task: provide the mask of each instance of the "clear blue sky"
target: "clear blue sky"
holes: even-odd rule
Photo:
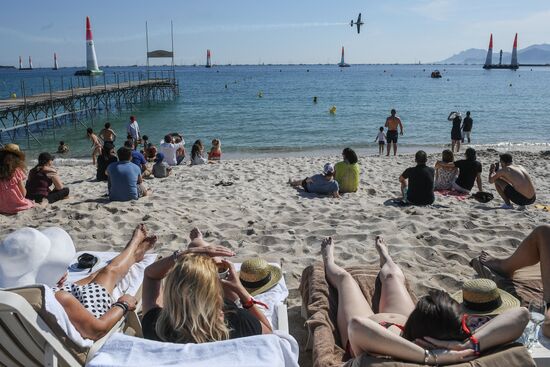
[[[240,1],[188,0],[182,1],[76,0],[22,0],[3,4],[0,14],[0,65],[17,65],[18,56],[33,56],[34,66],[51,67],[54,50],[58,53],[60,66],[79,66],[85,64],[85,15],[91,17],[97,56],[101,65],[145,64],[145,21],[149,21],[150,49],[170,48],[169,21],[174,21],[176,63],[182,64],[204,63],[206,48],[212,49],[214,63],[335,63],[339,61],[340,46],[346,46],[347,61],[351,63],[402,63],[439,61],[467,48],[487,48],[489,33],[494,32],[496,49],[511,50],[514,32],[519,32],[520,48],[537,43],[550,43],[550,2],[546,0],[513,1],[509,0],[410,0],[361,1],[357,0],[286,0],[270,1],[246,0]],[[363,13],[365,27],[359,36],[349,25],[350,19],[356,17],[359,12]]]

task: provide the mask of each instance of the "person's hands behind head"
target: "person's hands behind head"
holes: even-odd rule
[[[130,311],[134,311],[136,308],[137,302],[136,298],[130,295],[126,294],[122,295],[117,301],[118,302],[125,302],[127,303],[129,308],[127,309]]]

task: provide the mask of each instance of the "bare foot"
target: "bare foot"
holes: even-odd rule
[[[333,241],[332,237],[328,237],[324,238],[321,244],[321,255],[322,253],[324,263],[326,264],[329,262],[334,262],[334,258],[333,249],[334,251]]]
[[[190,240],[192,241],[198,238],[203,238],[202,232],[196,227],[192,229],[189,236]]]
[[[502,267],[502,260],[497,258],[495,258],[490,255],[486,252],[482,251],[480,256],[479,257],[479,261],[484,265],[491,269],[493,271],[502,276],[506,277],[510,277],[511,274],[508,274]]]
[[[151,235],[144,238],[143,240],[138,246],[134,255],[136,263],[142,261],[144,257],[146,252],[154,248],[155,245],[158,239],[159,238],[155,235]]]
[[[134,230],[131,240],[129,241],[127,246],[129,246],[133,244],[138,245],[146,238],[147,234],[147,230],[144,224],[138,224]]]
[[[380,266],[381,268],[385,265],[387,261],[391,261],[391,258],[388,251],[387,245],[385,242],[384,238],[381,236],[377,236],[375,240],[375,246],[377,251],[378,251],[380,258]]]

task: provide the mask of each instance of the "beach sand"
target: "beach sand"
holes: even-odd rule
[[[42,209],[37,208],[12,216],[0,216],[0,238],[20,227],[61,226],[71,235],[78,250],[118,251],[123,248],[137,223],[142,222],[159,237],[160,253],[166,255],[187,245],[189,231],[196,226],[200,228],[208,241],[226,246],[237,252],[236,261],[259,255],[271,261],[282,262],[290,294],[288,301],[291,334],[296,337],[302,347],[300,365],[311,365],[311,352],[304,350],[307,334],[300,316],[301,301],[298,289],[301,273],[305,267],[320,259],[320,240],[327,235],[335,238],[337,263],[344,265],[378,263],[374,243],[375,235],[384,235],[396,262],[403,267],[417,294],[422,295],[430,288],[440,288],[453,292],[459,289],[462,281],[474,275],[467,263],[483,249],[495,255],[509,254],[534,227],[549,221],[550,213],[530,207],[526,210],[496,210],[502,203],[492,185],[487,184],[488,164],[499,161],[497,151],[484,151],[477,154],[484,167],[483,178],[484,190],[494,193],[496,199],[488,204],[437,195],[436,203],[429,207],[396,207],[389,200],[400,196],[399,176],[405,168],[415,164],[412,154],[395,157],[361,156],[362,176],[358,193],[344,195],[342,199],[322,198],[296,190],[287,185],[288,178],[301,179],[319,172],[327,161],[336,163],[341,157],[270,158],[224,161],[220,164],[200,166],[177,166],[169,178],[145,180],[153,195],[136,201],[123,203],[106,201],[107,184],[94,182],[95,168],[87,161],[64,162],[58,166],[61,177],[71,190],[71,197]],[[515,152],[515,163],[524,165],[530,173],[537,188],[537,203],[550,204],[550,155],[528,152]],[[214,186],[221,180],[235,182],[232,186]],[[440,155],[429,155],[429,164],[433,165]]]

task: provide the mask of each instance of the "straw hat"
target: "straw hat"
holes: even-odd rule
[[[507,292],[498,288],[495,282],[489,279],[479,279],[466,280],[463,285],[461,290],[451,296],[462,305],[464,312],[477,315],[492,315],[499,314],[509,309],[519,307],[520,301]]]
[[[277,284],[282,277],[282,272],[279,267],[269,264],[264,259],[258,258],[253,258],[244,261],[241,266],[239,274],[239,277],[242,284],[252,296],[260,294],[268,290]]]
[[[11,153],[17,156],[21,160],[25,160],[25,154],[22,152],[17,144],[9,143],[8,143],[1,148],[0,151],[1,152]]]
[[[52,227],[41,230],[25,227],[10,234],[0,242],[0,288],[7,288],[38,284],[45,284],[51,287],[55,286],[65,273],[76,253],[72,239],[62,228]]]

